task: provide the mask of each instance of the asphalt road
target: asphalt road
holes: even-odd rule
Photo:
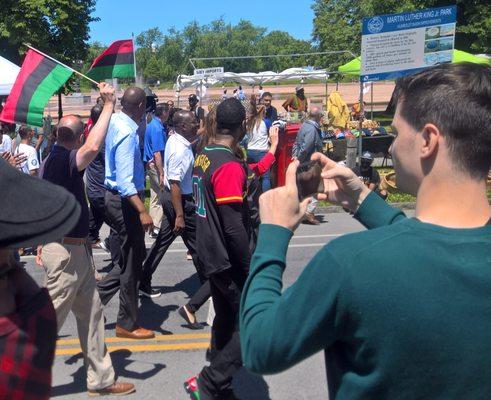
[[[142,341],[121,340],[115,337],[114,329],[118,307],[117,295],[105,308],[106,324],[106,342],[110,350],[115,370],[120,379],[133,382],[138,390],[127,399],[165,399],[176,400],[189,398],[183,387],[183,382],[200,371],[205,362],[205,350],[208,345],[210,331],[209,327],[199,331],[193,331],[186,328],[183,321],[176,311],[200,285],[191,261],[186,261],[186,251],[179,237],[164,257],[153,278],[153,284],[163,290],[164,294],[155,300],[142,299],[140,307],[141,325],[156,331],[157,339]],[[263,377],[251,374],[243,368],[234,379],[234,390],[241,399],[271,399],[275,400],[328,399],[327,386],[323,354],[318,354],[285,372],[276,375]],[[324,215],[325,222],[318,226],[301,225],[290,244],[284,281],[286,286],[291,285],[299,275],[306,264],[323,245],[339,236],[364,229],[361,225],[346,213]],[[53,374],[53,398],[74,400],[87,398],[85,379],[86,375],[78,343],[75,319],[71,313],[60,332]],[[25,256],[23,260],[27,269],[41,285],[44,277],[44,271],[36,265],[32,256]],[[97,267],[101,269],[108,264],[109,255],[101,250],[94,253]],[[204,305],[198,314],[198,321],[206,321],[208,306]],[[153,240],[147,237],[147,247],[151,246]],[[101,237],[107,233],[107,228],[103,227]]]

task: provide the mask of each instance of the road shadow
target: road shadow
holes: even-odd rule
[[[167,305],[163,306],[155,303],[150,299],[144,298],[146,299],[141,299],[138,315],[139,315],[138,320],[139,325],[147,329],[149,329],[164,335],[169,335],[173,332],[164,329],[162,326],[168,318],[171,313],[180,307],[176,305]],[[117,322],[105,323],[105,330],[114,330]]]
[[[118,379],[122,378],[134,381],[143,381],[154,376],[167,366],[164,364],[147,362],[146,364],[153,365],[152,368],[143,372],[138,372],[126,369],[135,361],[130,358],[132,352],[126,349],[118,350],[110,353],[111,358],[116,377]],[[83,364],[83,356],[81,352],[65,360],[65,364],[69,365],[81,363],[81,366],[72,374],[73,378],[73,382],[53,387],[52,390],[51,397],[67,396],[85,392],[87,391],[86,370]]]
[[[113,265],[111,261],[111,259],[107,260],[104,260],[105,262],[109,261],[109,264],[106,265],[102,267],[100,267],[96,270],[100,273],[108,273],[113,269]]]
[[[180,307],[177,305],[167,305],[163,306],[153,302],[152,299],[145,298],[141,300],[139,310],[139,321],[141,325],[147,329],[150,329],[165,335],[166,334],[170,334],[173,333],[162,328],[164,324],[169,317],[170,313],[178,309]]]
[[[241,399],[248,400],[248,399],[261,400],[271,400],[269,392],[269,386],[261,375],[257,375],[252,373],[248,371],[244,368],[242,368],[234,375],[233,384],[234,390],[237,396]]]

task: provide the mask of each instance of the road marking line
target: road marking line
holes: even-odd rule
[[[312,243],[310,244],[292,244],[287,247],[291,248],[295,248],[310,247],[321,247],[326,245],[326,243]]]
[[[122,342],[139,343],[143,342],[147,343],[151,343],[155,341],[168,341],[185,340],[208,339],[212,338],[210,333],[196,333],[194,334],[184,334],[162,335],[158,335],[154,338],[150,339],[133,339],[114,337],[106,337],[105,340],[106,343],[115,343]],[[72,339],[60,339],[56,342],[58,346],[62,346],[75,344],[79,344],[79,338],[74,338]]]
[[[316,247],[325,245],[327,243],[318,243],[316,244],[299,244],[289,245],[289,247]],[[177,249],[169,249],[165,252],[167,253],[185,253],[188,249],[184,247],[185,248]],[[110,257],[110,254],[105,252],[93,252],[94,257],[95,256],[105,256]],[[26,256],[21,256],[21,260],[31,260],[35,259],[35,255],[30,255]],[[342,236],[340,235],[330,235],[332,236]],[[317,236],[312,236],[315,237],[319,237]]]
[[[119,350],[127,350],[131,352],[141,352],[164,351],[175,351],[190,350],[207,349],[209,346],[209,342],[192,342],[190,343],[162,344],[138,345],[130,345],[108,346],[108,351],[111,352]],[[76,348],[57,348],[55,354],[55,355],[59,356],[68,355],[75,355],[81,352],[80,347]]]
[[[292,239],[296,239],[313,238],[332,237],[338,237],[344,235],[342,234],[326,234],[322,235],[305,235],[293,236]]]

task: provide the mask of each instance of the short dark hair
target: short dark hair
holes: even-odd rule
[[[172,110],[170,110],[168,121],[168,125],[172,127],[175,125],[174,120],[174,118],[175,114],[181,110],[183,109],[181,108],[172,108]]]
[[[25,125],[21,125],[18,131],[19,137],[23,140],[27,139],[29,134],[32,130],[29,126]]]
[[[261,99],[267,96],[270,97],[272,97],[272,93],[268,91],[267,91],[263,92],[263,93],[261,97]]]
[[[155,110],[155,116],[159,117],[163,115],[164,113],[169,111],[170,108],[168,104],[164,103],[158,103]]]
[[[443,64],[397,80],[394,95],[394,100],[403,119],[416,130],[422,130],[425,124],[431,123],[437,126],[444,136],[448,144],[450,155],[454,158],[456,167],[463,172],[478,180],[485,179],[489,172],[491,165],[491,67],[468,63],[459,64]]]
[[[234,98],[228,98],[223,101],[217,106],[216,117],[217,128],[220,129],[234,130],[241,126],[244,121],[246,117],[246,111],[243,105],[238,99]]]
[[[93,106],[90,112],[90,119],[91,119],[93,124],[96,124],[102,112],[103,108],[103,106],[99,104],[95,104],[97,105]]]

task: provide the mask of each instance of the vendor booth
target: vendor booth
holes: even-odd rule
[[[362,148],[387,159],[387,155],[393,136],[389,135],[375,122],[369,120],[359,121],[336,89],[328,94],[327,81],[332,74],[340,74],[339,71],[330,72],[325,69],[291,68],[281,72],[265,71],[257,73],[241,73],[225,72],[215,73],[209,76],[191,75],[179,75],[174,86],[178,94],[185,88],[194,87],[198,89],[203,86],[208,87],[219,84],[231,82],[244,85],[260,85],[277,82],[300,81],[304,82],[311,80],[322,81],[326,83],[325,103],[325,116],[322,121],[323,129],[324,152],[337,162],[346,159],[347,145],[347,138],[352,137],[371,137]],[[279,140],[278,151],[276,155],[277,161],[272,172],[272,182],[279,186],[285,184],[285,174],[292,157],[292,149],[298,132],[305,116],[300,113],[289,113],[283,112],[278,115],[284,121]],[[358,129],[361,123],[362,130]],[[214,106],[213,101],[210,106]]]

